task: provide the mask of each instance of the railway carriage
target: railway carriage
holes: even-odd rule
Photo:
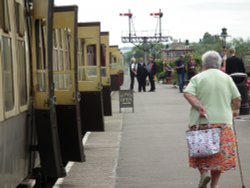
[[[123,56],[119,49],[120,48],[116,45],[111,45],[110,47],[109,45],[110,57],[111,75],[111,89],[112,91],[116,91],[120,90],[120,86],[122,85],[123,81],[124,74],[123,67]]]
[[[85,159],[82,141],[83,136],[81,128],[80,107],[80,99],[77,78],[78,80],[77,61],[77,20],[78,6],[63,6],[61,7],[55,7],[54,11],[53,34],[53,74],[55,91],[56,103],[56,107],[59,137],[63,162],[65,165],[69,161],[83,162]]]
[[[104,131],[104,120],[103,97],[103,93],[101,72],[100,53],[101,38],[100,36],[101,30],[101,26],[100,22],[86,22],[84,23],[78,23],[78,75],[78,80],[80,95],[82,99],[80,103],[81,114],[83,134],[89,131]]]
[[[16,187],[24,182],[25,179],[34,179],[34,181],[29,181],[31,185],[43,186],[45,182],[49,182],[66,175],[65,170],[62,163],[59,143],[53,91],[50,71],[52,58],[52,46],[51,42],[52,25],[53,1],[40,1],[36,0],[32,1],[16,0],[0,0],[1,15],[0,24],[0,40],[1,45],[0,49],[1,63],[0,70],[1,74],[0,81],[1,92],[0,103],[0,151],[1,155],[0,166],[0,187]]]
[[[32,121],[29,115],[30,88],[30,66],[29,68],[30,57],[28,52],[29,48],[29,43],[28,39],[29,37],[28,28],[25,15],[26,5],[24,1],[10,0],[1,0],[0,3],[0,80],[0,153],[1,157],[0,164],[0,187],[13,187],[23,180],[21,179],[32,169],[28,167],[31,165],[31,154],[26,151],[30,150],[28,146],[32,143],[33,138],[28,135],[29,131],[33,131]]]
[[[101,72],[103,91],[103,100],[104,116],[111,116],[112,114],[111,94],[111,88],[110,69],[110,63],[109,44],[109,32],[101,32]]]
[[[82,141],[84,134],[88,131],[104,131],[104,115],[112,115],[111,102],[111,96],[110,63],[117,63],[116,73],[120,74],[120,57],[118,48],[115,52],[110,52],[109,39],[109,33],[100,31],[100,22],[78,23],[78,7],[74,5],[54,7],[54,0],[0,0],[0,122],[0,186],[5,188],[22,187],[51,188],[58,178],[66,177],[65,167],[69,161],[81,162],[85,161],[84,149]]]
[[[57,179],[66,176],[65,166],[68,161],[77,161],[82,162],[85,160],[83,150],[81,125],[79,112],[79,97],[77,79],[77,54],[74,52],[77,47],[76,39],[77,35],[77,7],[73,6],[54,9],[54,4],[53,0],[46,0],[42,1],[38,0],[0,0],[0,91],[0,151],[1,155],[0,160],[0,187],[9,188],[30,186],[28,187],[47,188],[52,187]],[[68,117],[71,124],[63,123],[63,113],[67,113]],[[67,22],[58,19],[58,17],[67,17]],[[54,44],[61,44],[60,48],[56,48]]]

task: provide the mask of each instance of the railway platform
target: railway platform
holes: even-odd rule
[[[110,117],[105,117],[105,132],[93,132],[87,134],[88,138],[85,138],[85,148],[86,162],[82,163],[71,163],[67,177],[58,181],[54,188],[183,188],[197,188],[199,177],[197,170],[193,169],[188,166],[188,152],[184,134],[187,129],[188,114],[190,106],[179,91],[171,85],[160,84],[156,83],[156,92],[134,92],[134,112],[129,108],[124,108],[119,114],[119,92],[117,91],[112,93],[112,99],[113,115]],[[245,187],[250,187],[250,152],[249,148],[250,142],[250,115],[245,115],[235,119],[236,130]],[[220,188],[238,188],[242,187],[240,178],[239,167],[234,170],[228,171],[222,175],[220,183]],[[124,86],[120,89],[128,89],[127,79],[125,79]]]

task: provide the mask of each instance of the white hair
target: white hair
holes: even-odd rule
[[[206,69],[213,68],[219,69],[221,65],[222,61],[222,59],[219,53],[215,51],[208,51],[202,55],[202,64]]]
[[[136,60],[133,56],[131,59],[131,62],[136,62]]]

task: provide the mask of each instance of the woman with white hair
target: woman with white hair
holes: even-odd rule
[[[136,76],[137,70],[136,60],[133,56],[130,61],[129,69],[130,71],[130,90],[134,91],[133,90],[134,88],[134,81]]]
[[[209,51],[202,55],[202,59],[203,71],[192,78],[184,91],[184,96],[191,105],[191,108],[189,118],[189,125],[190,129],[199,122],[201,129],[208,129],[208,124],[212,127],[221,128],[220,141],[220,146],[221,150],[219,153],[206,157],[189,157],[189,163],[190,167],[197,168],[201,174],[198,188],[206,188],[206,185],[211,181],[211,188],[217,188],[218,186],[219,180],[221,173],[236,167],[236,149],[235,136],[233,130],[232,124],[233,117],[238,116],[241,100],[240,94],[235,84],[230,76],[219,70],[222,62],[220,55],[215,51]]]

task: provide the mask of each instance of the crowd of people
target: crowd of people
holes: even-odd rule
[[[130,90],[134,90],[134,82],[135,78],[137,79],[138,83],[138,92],[144,91],[145,93],[146,89],[146,81],[148,81],[150,85],[150,89],[149,92],[153,92],[156,90],[155,85],[155,79],[157,70],[156,65],[152,56],[150,54],[147,58],[147,63],[145,63],[143,58],[139,58],[137,61],[134,57],[131,58],[129,67],[131,80],[130,81]],[[184,61],[184,57],[182,54],[179,59],[175,62],[175,67],[173,67],[168,63],[164,63],[163,65],[163,69],[164,73],[160,78],[160,79],[165,80],[171,79],[173,75],[173,72],[176,71],[179,85],[179,89],[182,94],[186,81],[186,66],[187,68],[187,77],[189,81],[196,73],[196,62],[192,55],[190,55],[189,60],[186,65]]]
[[[192,77],[196,75],[199,71],[197,69],[197,64],[195,59],[192,54],[190,55],[189,55],[188,59],[185,63],[184,56],[185,55],[181,55],[175,62],[175,65],[172,71],[175,70],[177,74],[177,80],[179,88],[180,93],[184,92],[183,91],[184,86],[188,84]],[[235,55],[236,51],[235,48],[231,48],[227,50],[226,48],[223,48],[223,50],[220,56],[221,56],[221,64],[220,69],[221,71],[226,73],[226,74],[230,75],[234,73],[246,73],[244,64],[243,60]],[[234,78],[234,82],[238,83],[242,81],[242,78]],[[166,74],[169,78],[169,74],[167,70]],[[229,56],[226,56],[228,52]]]
[[[171,66],[170,63],[164,62],[163,65],[163,74],[160,75],[159,80],[167,81],[172,79],[174,71],[177,76],[177,81],[179,88],[179,92],[182,93],[184,88],[189,82],[193,76],[194,76],[199,72],[197,69],[197,63],[193,55],[191,53],[185,61],[184,55],[180,55],[180,57],[174,62],[174,66]],[[145,63],[143,58],[139,58],[137,61],[134,57],[131,58],[130,65],[130,78],[131,76],[130,90],[134,90],[134,81],[136,77],[138,84],[138,92],[146,91],[146,86],[147,80],[150,84],[149,92],[153,92],[156,90],[155,85],[155,81],[157,69],[152,55],[147,56],[147,62]],[[236,52],[234,48],[230,48],[228,51],[225,47],[220,55],[221,57],[221,63],[220,70],[230,75],[231,74],[236,72],[245,73],[245,69],[244,64],[241,58],[237,57],[235,54]],[[229,58],[227,55],[228,52]]]
[[[150,89],[147,91],[152,92],[154,92],[156,88],[155,85],[156,66],[152,56],[150,54],[147,58],[147,63],[145,63],[143,58],[139,58],[138,62],[133,56],[131,59],[129,67],[130,73],[130,90],[134,90],[134,79],[136,78],[138,82],[138,92],[146,92],[146,81],[148,80],[150,84]]]

